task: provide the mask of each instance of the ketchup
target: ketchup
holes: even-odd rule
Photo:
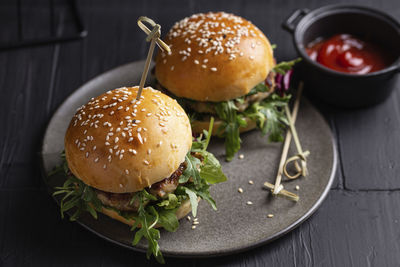
[[[385,68],[388,64],[388,55],[380,48],[371,43],[359,39],[349,34],[339,34],[324,40],[319,39],[309,44],[306,50],[311,59],[327,67],[336,71],[354,74],[364,74],[377,71]]]

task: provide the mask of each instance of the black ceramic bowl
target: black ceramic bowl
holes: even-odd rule
[[[298,53],[303,59],[299,67],[301,78],[306,82],[308,93],[332,105],[351,108],[370,106],[381,102],[387,98],[396,86],[396,82],[400,71],[400,24],[391,16],[375,9],[360,6],[338,5],[329,5],[310,11],[306,9],[300,9],[293,12],[283,24],[283,28],[292,33],[295,47]],[[389,51],[393,59],[392,64],[379,71],[361,75],[355,74],[349,74],[332,70],[310,59],[305,50],[306,46],[317,38],[330,36],[341,33],[349,33],[376,44]]]

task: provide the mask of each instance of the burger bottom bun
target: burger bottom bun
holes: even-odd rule
[[[208,130],[209,128],[210,121],[202,121],[194,120],[192,123],[192,132],[198,134],[203,133],[203,130]],[[255,129],[257,125],[254,121],[250,119],[245,117],[244,120],[246,121],[247,125],[246,127],[240,127],[239,129],[240,133],[246,132]],[[219,128],[223,121],[219,120],[215,120],[214,123],[212,132],[212,136],[216,136]]]
[[[134,224],[135,220],[131,219],[127,219],[118,214],[115,210],[109,209],[107,209],[103,207],[101,212],[106,215],[114,219],[131,226]],[[185,200],[181,205],[176,212],[176,216],[178,220],[179,220],[185,216],[192,210],[191,207],[190,200]],[[160,227],[160,225],[155,225],[156,228]],[[141,227],[140,225],[137,227]],[[200,200],[199,198],[198,201]]]

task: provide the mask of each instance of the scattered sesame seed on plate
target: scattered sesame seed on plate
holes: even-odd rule
[[[243,193],[243,189],[242,188],[238,188],[238,192],[241,193]]]
[[[299,184],[298,186],[297,184],[295,187],[295,191],[296,189],[298,191],[300,188]]]
[[[239,157],[239,159],[244,159],[244,154],[240,154]]]
[[[249,180],[248,183],[252,185],[255,183],[251,180]]]
[[[273,218],[274,216],[274,214],[268,214],[267,217],[269,218]]]
[[[248,205],[252,205],[254,203],[250,201],[247,201],[246,204]]]

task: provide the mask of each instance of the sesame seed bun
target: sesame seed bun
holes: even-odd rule
[[[65,152],[68,165],[72,173],[86,184],[103,191],[115,193],[126,193],[139,191],[170,176],[179,166],[183,161],[192,144],[192,134],[188,117],[184,111],[177,102],[164,94],[149,87],[144,88],[140,100],[136,101],[138,87],[125,87],[110,91],[90,100],[87,104],[79,108],[72,119],[65,136]]]
[[[131,226],[134,224],[135,220],[131,219],[127,219],[119,214],[115,210],[109,209],[103,207],[101,212],[110,217],[123,223],[127,224]],[[181,206],[177,209],[175,214],[178,220],[179,220],[188,214],[188,213],[192,211],[191,207],[190,200],[186,200],[182,202]],[[159,225],[155,225],[156,228],[160,227]],[[200,201],[200,199],[197,200]]]
[[[240,17],[222,12],[214,13],[210,12],[205,14],[195,14],[176,23],[166,36],[165,42],[170,45],[172,52],[168,54],[160,51],[157,56],[155,72],[157,80],[166,88],[176,96],[201,101],[219,102],[237,98],[247,94],[257,84],[265,80],[274,65],[273,51],[267,38],[257,27],[250,22]]]

